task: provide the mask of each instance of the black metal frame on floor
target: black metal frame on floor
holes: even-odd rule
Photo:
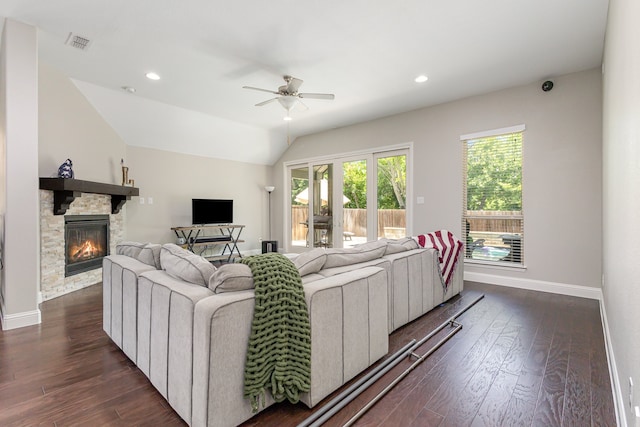
[[[343,425],[344,427],[351,426],[415,368],[446,342],[464,326],[455,320],[485,297],[483,293],[471,303],[457,312],[435,329],[418,341],[414,339],[356,382],[302,422],[296,427],[317,427],[323,424],[373,384],[407,357],[413,357],[417,360],[399,375]],[[414,351],[442,330],[450,325],[453,329],[444,337],[433,346],[423,355],[418,355]]]

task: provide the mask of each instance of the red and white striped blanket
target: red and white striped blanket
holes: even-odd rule
[[[450,232],[445,229],[425,234],[412,237],[422,247],[438,249],[439,269],[445,294],[449,285],[464,244]]]

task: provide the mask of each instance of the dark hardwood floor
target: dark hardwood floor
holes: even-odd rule
[[[390,338],[391,354],[413,338],[419,339],[481,294],[486,297],[457,320],[465,326],[457,334],[417,367],[355,424],[362,426],[615,426],[615,415],[598,305],[598,301],[466,282],[464,293],[392,334]],[[0,332],[0,426],[88,426],[117,425],[180,426],[185,425],[132,362],[113,344],[102,330],[102,306],[101,285],[96,285],[41,304],[42,325]],[[304,406],[283,403],[271,407],[247,422],[246,426],[294,426],[313,412]],[[411,362],[407,359],[325,424],[342,425]],[[416,352],[422,354],[431,347],[429,341]],[[432,342],[448,332],[446,327]]]

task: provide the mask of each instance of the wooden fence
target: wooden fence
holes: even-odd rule
[[[406,217],[404,209],[385,209],[383,210],[378,210],[378,236],[385,236],[385,227],[387,229],[386,234],[390,234],[390,230],[396,233],[401,233],[402,229],[406,229]],[[366,209],[344,209],[344,216],[343,227],[344,231],[352,233],[358,237],[366,237],[367,233],[367,228],[366,223],[367,217],[367,213]],[[292,206],[292,219],[293,231],[292,240],[306,240],[307,232],[307,228],[306,223],[308,215],[308,210],[307,206]]]
[[[468,221],[470,226],[471,234],[491,233],[504,234],[522,234],[522,219],[517,217],[522,214],[518,212],[502,212],[501,216],[506,218],[496,218],[495,213],[470,211]],[[399,237],[406,228],[406,220],[405,209],[385,209],[378,211],[378,237]],[[344,209],[344,231],[353,233],[358,237],[366,237],[366,226],[367,214],[366,209]],[[307,232],[306,224],[308,213],[308,206],[292,206],[293,240],[306,240]],[[421,233],[434,230],[417,230]],[[457,230],[452,230],[457,235],[461,232]],[[486,218],[490,214],[495,215],[490,218]],[[465,236],[460,236],[463,240]]]
[[[504,247],[510,246],[503,241],[503,235],[508,234],[515,234],[522,235],[523,231],[523,221],[521,211],[507,212],[494,212],[468,211],[467,216],[467,221],[469,224],[469,241],[475,241],[482,238],[484,246]]]
[[[467,211],[467,220],[469,224],[471,232],[491,232],[509,234],[515,234],[522,233],[522,213],[519,211],[505,211],[501,212]]]

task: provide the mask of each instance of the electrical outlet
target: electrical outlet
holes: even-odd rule
[[[152,197],[148,197],[148,203],[149,205],[153,204],[153,199]]]
[[[634,386],[632,377],[629,377],[629,401],[628,401],[630,410],[632,407],[633,409],[633,388]]]
[[[139,203],[142,205],[145,204],[145,200],[144,197],[140,197],[139,199]]]

